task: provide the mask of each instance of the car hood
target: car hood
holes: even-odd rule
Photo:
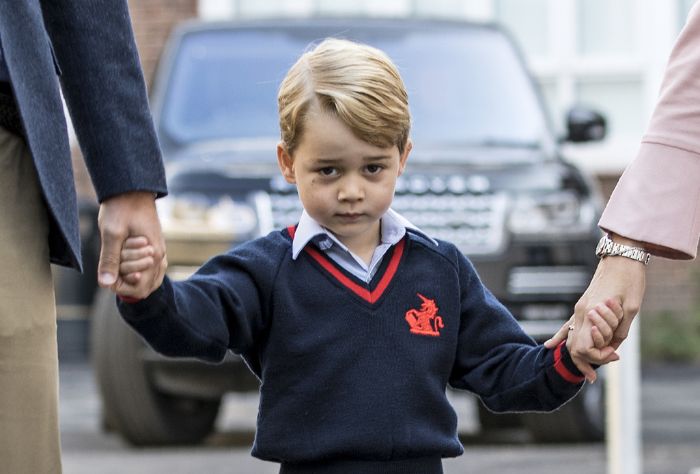
[[[414,150],[401,180],[405,182],[420,177],[427,179],[459,176],[478,184],[478,192],[495,192],[507,190],[511,192],[561,189],[564,182],[576,183],[582,179],[577,170],[559,158],[545,158],[542,151],[537,149],[469,148],[462,150],[446,149]],[[272,182],[281,179],[275,152],[276,142],[268,140],[264,143],[223,143],[199,145],[185,148],[176,154],[165,158],[170,192],[177,192],[182,188],[192,191],[197,190],[208,192],[228,192],[238,189],[253,190],[270,190]]]

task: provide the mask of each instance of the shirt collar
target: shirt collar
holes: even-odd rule
[[[316,236],[329,236],[330,238],[334,238],[334,236],[324,228],[307,213],[304,209],[295,232],[292,244],[292,258],[296,259],[305,246]]]
[[[307,244],[312,240],[316,240],[321,250],[325,250],[334,244],[347,251],[349,251],[345,245],[338,240],[336,236],[322,226],[303,210],[302,214],[295,232],[292,244],[292,258],[295,260]],[[407,228],[422,235],[436,245],[438,245],[438,243],[405,218],[391,208],[382,216],[381,223],[381,228],[382,244],[394,245],[400,241],[406,233]]]

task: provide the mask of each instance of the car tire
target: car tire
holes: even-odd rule
[[[555,412],[544,414],[530,413],[520,414],[524,425],[535,441],[545,443],[576,442],[600,442],[605,440],[605,379],[603,370],[599,370],[597,383],[593,384],[585,384],[582,390],[570,401]]]
[[[107,290],[100,290],[93,305],[91,334],[92,358],[103,406],[103,419],[106,425],[118,432],[126,440],[134,446],[178,445],[199,443],[212,432],[221,401],[220,399],[198,399],[176,396],[159,392],[152,382],[149,372],[141,356],[145,348],[144,342],[122,319],[117,310],[114,295]]]

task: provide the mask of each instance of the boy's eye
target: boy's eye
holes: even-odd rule
[[[376,174],[380,172],[383,168],[381,165],[373,164],[369,164],[371,165],[367,165],[366,169],[368,173],[372,174]]]
[[[337,170],[335,168],[331,167],[325,167],[318,170],[318,172],[323,176],[329,177],[334,175],[337,174]]]

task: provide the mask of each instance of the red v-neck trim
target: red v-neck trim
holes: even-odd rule
[[[317,263],[344,286],[369,303],[372,304],[378,301],[390,283],[397,271],[398,267],[405,245],[405,238],[396,244],[392,257],[382,277],[376,287],[372,290],[357,284],[341,272],[325,255],[314,248],[308,245],[304,249]],[[294,226],[289,226],[287,230],[293,240],[297,228]]]

